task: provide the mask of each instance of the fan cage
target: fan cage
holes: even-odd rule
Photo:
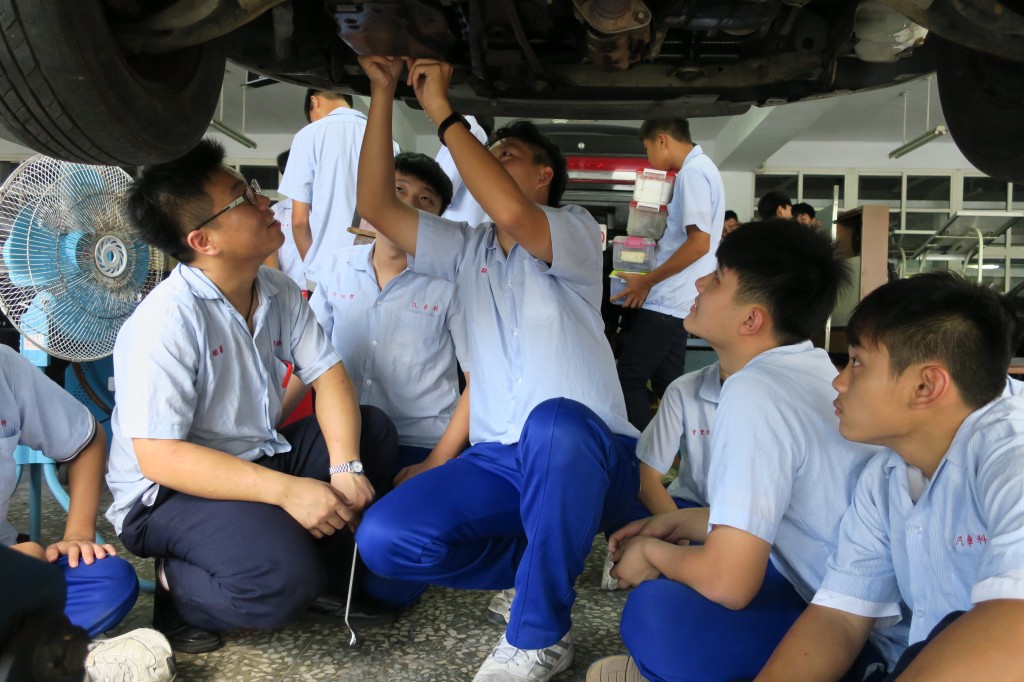
[[[0,309],[27,340],[55,357],[75,362],[95,360],[111,354],[119,328],[142,300],[163,278],[165,263],[162,253],[144,244],[127,219],[124,200],[132,179],[122,168],[68,163],[37,155],[18,167],[0,189]]]

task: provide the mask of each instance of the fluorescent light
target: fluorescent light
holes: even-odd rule
[[[252,149],[256,149],[258,145],[255,141],[238,131],[217,120],[211,120],[210,127],[233,140],[246,147]]]
[[[916,138],[891,151],[888,156],[893,159],[899,158],[942,136],[946,135],[948,131],[946,127],[942,125],[938,125],[933,129],[924,133]]]
[[[993,270],[1001,268],[999,265],[990,263],[980,265],[982,270]],[[967,269],[978,269],[978,264],[968,264],[964,267]]]

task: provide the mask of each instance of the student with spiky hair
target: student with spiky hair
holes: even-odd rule
[[[889,679],[1018,679],[1024,661],[1024,398],[1004,395],[1016,320],[1011,308],[997,293],[949,273],[932,273],[890,283],[875,290],[858,305],[848,323],[850,363],[834,381],[840,433],[849,440],[884,447],[863,472],[823,580],[810,605],[788,633],[760,675],[763,680],[839,680],[877,621],[893,621],[910,613],[909,645]]]
[[[608,540],[615,564],[611,574],[624,586],[634,586],[622,614],[621,635],[631,654],[597,661],[588,673],[588,681],[730,679],[754,676],[820,586],[827,560],[858,477],[875,448],[845,441],[839,434],[832,405],[835,368],[824,350],[815,348],[808,339],[824,325],[850,275],[829,237],[790,221],[744,224],[720,242],[717,270],[697,281],[698,297],[685,322],[687,330],[708,342],[718,355],[722,385],[715,414],[706,483],[707,508],[671,511],[628,524]],[[701,544],[678,544],[682,539]]]

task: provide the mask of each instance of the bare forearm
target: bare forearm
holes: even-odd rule
[[[939,634],[931,643],[926,646],[899,679],[908,682],[918,680],[940,681],[1014,679],[1024,679],[1024,627],[1024,600],[1004,599],[983,602],[975,606]]]
[[[395,174],[392,141],[392,117],[394,89],[371,85],[371,101],[359,159],[357,183],[357,201],[359,214],[407,253],[415,255],[418,220],[418,212],[398,199],[395,192]]]
[[[822,606],[811,604],[787,633],[757,678],[761,682],[790,682],[840,680],[847,671],[866,642],[875,620]]]
[[[92,440],[68,465],[68,481],[70,502],[65,529],[64,539],[86,539],[91,541],[95,534],[96,521],[104,475],[106,470],[107,454],[106,438],[103,430],[97,423],[95,435]]]
[[[214,449],[179,440],[133,439],[133,444],[143,475],[148,479],[173,490],[208,499],[248,501],[279,505],[290,477],[254,463]]]
[[[641,485],[638,498],[652,515],[675,511],[676,505],[662,483],[662,474],[652,467],[641,461],[640,466],[640,479]]]
[[[652,286],[681,272],[702,257],[707,254],[710,248],[710,236],[696,228],[689,230],[689,237],[663,264],[650,272],[647,276],[648,280]]]
[[[359,446],[361,427],[361,421],[358,402],[354,388],[342,364],[338,363],[313,382],[313,387],[316,391],[315,412],[329,453],[331,466],[359,459]]]

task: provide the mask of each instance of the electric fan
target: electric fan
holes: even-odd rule
[[[96,360],[112,354],[117,331],[146,294],[161,280],[164,267],[164,256],[141,241],[127,220],[123,208],[124,193],[132,178],[120,168],[69,163],[38,155],[21,164],[0,188],[0,309],[26,339],[53,356],[73,362]]]

